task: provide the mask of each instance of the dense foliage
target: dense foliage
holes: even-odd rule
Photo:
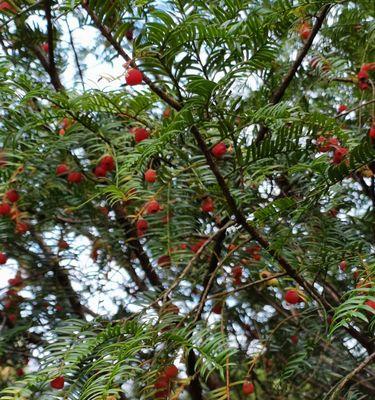
[[[0,184],[2,199],[0,206],[0,375],[1,399],[210,399],[238,399],[247,397],[260,400],[341,399],[375,399],[375,286],[375,147],[375,8],[372,0],[165,0],[27,1],[0,1],[0,107]],[[95,75],[95,65],[105,65],[109,73]],[[123,64],[121,76],[111,75]]]

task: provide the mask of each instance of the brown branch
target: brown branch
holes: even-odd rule
[[[338,116],[335,116],[336,119],[339,118],[343,117],[354,111],[358,110],[359,109],[375,102],[375,99],[373,99],[364,103],[362,103],[355,107],[337,115]]]
[[[342,379],[333,392],[330,397],[330,400],[332,400],[336,398],[344,387],[350,380],[367,366],[375,360],[375,352],[371,354],[361,363],[352,371],[345,377]]]
[[[135,61],[128,55],[122,47],[120,43],[117,42],[108,28],[102,24],[98,17],[90,7],[88,0],[82,0],[82,6],[90,16],[95,25],[106,39],[110,43],[120,56],[134,68],[136,65]],[[172,107],[177,110],[179,110],[182,108],[181,104],[165,91],[153,83],[149,77],[143,73],[143,81],[149,86],[151,90]]]
[[[51,266],[55,277],[57,281],[61,287],[64,291],[73,310],[81,319],[85,319],[85,313],[84,308],[80,302],[79,298],[77,294],[72,287],[68,273],[60,266],[57,257],[53,253],[50,247],[46,244],[41,236],[32,229],[30,229],[30,233],[45,255]]]
[[[165,290],[162,283],[151,264],[149,259],[137,237],[137,233],[135,228],[126,216],[123,205],[118,202],[113,208],[118,221],[123,227],[125,236],[130,247],[134,252],[139,260],[141,267],[150,283],[155,287],[161,290]]]
[[[328,301],[320,296],[316,289],[298,274],[285,258],[272,249],[269,242],[252,226],[248,224],[245,216],[239,209],[225,181],[212,157],[208,147],[197,127],[193,124],[191,131],[206,159],[207,163],[214,175],[223,193],[230,210],[235,217],[238,224],[272,256],[288,274],[292,278],[299,284],[319,303],[321,303],[328,311],[332,308]],[[325,5],[318,15],[310,36],[282,83],[271,99],[271,102],[280,101],[290,83],[308,51],[325,18],[329,11],[331,5]],[[134,62],[129,57],[118,42],[114,39],[110,31],[106,27],[102,25],[98,18],[90,8],[87,1],[83,0],[83,6],[103,35],[123,58],[133,66],[135,66]],[[148,78],[144,76],[144,80],[153,92],[177,111],[182,109],[182,105],[168,94],[157,86]],[[347,328],[348,332],[355,338],[371,353],[374,344],[354,329]],[[150,270],[148,279],[155,280]],[[138,254],[142,255],[142,251]]]
[[[48,72],[51,78],[51,82],[57,91],[63,90],[64,88],[60,80],[56,67],[54,55],[54,47],[53,28],[51,10],[51,0],[45,0],[45,11],[47,22],[48,46],[49,59],[48,66]]]
[[[69,39],[74,55],[76,64],[80,78],[83,90],[85,90],[85,86],[83,77],[83,73],[80,65],[78,56],[73,39],[72,31],[71,30],[67,19],[65,20],[69,34]]]
[[[313,41],[320,29],[330,9],[331,5],[328,4],[323,7],[316,18],[316,20],[309,37],[306,42],[297,55],[296,59],[285,76],[280,85],[277,89],[272,96],[270,100],[270,104],[275,105],[281,100],[299,68],[312,45]],[[262,124],[255,140],[255,144],[261,142],[264,138],[267,132],[268,128]]]

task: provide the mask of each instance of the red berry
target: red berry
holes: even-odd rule
[[[367,90],[369,87],[369,83],[366,81],[360,81],[358,84],[359,89],[362,90]]]
[[[137,85],[142,83],[143,77],[143,76],[142,72],[135,68],[131,68],[127,71],[126,78],[126,83],[131,86]]]
[[[149,214],[151,214],[159,212],[161,209],[160,205],[156,200],[152,200],[147,204],[146,208],[146,212]]]
[[[375,139],[375,125],[372,125],[372,126],[369,131],[369,136],[371,139]]]
[[[167,267],[171,265],[171,259],[169,255],[164,255],[160,257],[159,257],[157,261],[158,266],[163,267]]]
[[[7,255],[5,253],[1,252],[0,253],[0,264],[2,265],[6,263],[7,261]]]
[[[197,253],[204,244],[206,243],[207,239],[203,239],[201,240],[195,244],[196,245],[191,246],[191,250],[195,253]]]
[[[8,284],[11,286],[16,287],[21,286],[23,284],[23,280],[21,276],[18,274],[16,274],[15,278],[12,278],[8,280]]]
[[[26,233],[29,229],[29,225],[27,223],[21,222],[17,222],[16,225],[15,229],[16,233],[21,234],[22,234]]]
[[[98,208],[101,213],[106,216],[108,216],[109,212],[109,209],[106,207],[101,206]]]
[[[136,224],[138,235],[139,236],[143,236],[147,230],[148,228],[148,222],[144,219],[139,219]]]
[[[207,197],[202,201],[201,206],[201,208],[203,212],[212,212],[214,209],[214,202],[212,198],[208,197]]]
[[[226,146],[224,142],[221,142],[217,144],[211,149],[211,153],[212,153],[214,157],[219,158],[220,158],[225,154],[227,150]]]
[[[2,216],[10,214],[11,210],[11,208],[9,204],[5,203],[0,203],[0,215]]]
[[[292,290],[288,290],[285,294],[285,297],[284,297],[287,303],[292,304],[296,304],[303,301],[302,297],[300,296],[297,290],[293,289]]]
[[[361,70],[364,71],[375,70],[375,62],[371,62],[373,63],[366,63],[361,66]]]
[[[58,243],[58,247],[61,251],[62,250],[69,248],[69,244],[64,240],[62,239],[61,240],[60,239]]]
[[[69,167],[65,164],[59,164],[56,168],[56,175],[59,176],[67,174],[69,171]]]
[[[295,344],[297,344],[299,339],[297,335],[292,335],[290,338],[292,343]]]
[[[299,34],[301,39],[303,40],[307,40],[309,37],[311,33],[311,26],[308,22],[304,22],[300,25],[299,30]]]
[[[169,393],[169,391],[167,390],[160,390],[155,393],[155,398],[162,399],[166,399],[168,397]]]
[[[340,262],[339,265],[340,270],[344,272],[346,270],[347,266],[347,262],[344,260]]]
[[[82,182],[83,178],[83,174],[79,172],[72,172],[68,174],[67,180],[71,183],[77,183],[77,184]]]
[[[164,119],[168,119],[171,115],[171,111],[172,112],[170,108],[168,106],[163,112],[163,117]]]
[[[252,383],[248,381],[244,381],[242,388],[242,391],[244,395],[252,395],[250,394],[254,393],[254,387],[253,383]]]
[[[24,376],[24,372],[23,368],[17,368],[16,370],[16,374],[19,378],[20,377]]]
[[[16,12],[16,10],[12,5],[5,1],[4,1],[0,3],[0,11],[5,11]]]
[[[100,165],[98,166],[94,169],[94,174],[97,178],[101,178],[106,176],[107,170],[101,166]]]
[[[223,309],[222,303],[218,303],[214,304],[214,305],[212,309],[212,312],[216,314],[221,314],[222,312],[222,307]]]
[[[375,301],[369,300],[368,299],[365,303],[365,305],[369,306],[370,307],[374,310],[375,310]]]
[[[369,77],[368,73],[367,72],[367,71],[361,69],[357,75],[357,78],[360,80],[367,80]]]
[[[136,128],[134,132],[134,136],[136,144],[137,143],[141,142],[144,140],[148,139],[150,135],[149,134],[148,130],[144,128]]]
[[[169,383],[167,377],[163,376],[162,376],[158,378],[155,383],[154,386],[156,389],[164,389],[168,387]]]
[[[348,149],[344,147],[338,147],[335,151],[333,156],[333,160],[332,160],[334,164],[340,164],[343,160],[346,154],[348,153]]]
[[[42,44],[41,47],[44,52],[48,53],[49,51],[49,44],[46,42]]]
[[[7,317],[9,321],[13,324],[17,321],[17,315],[13,313],[10,314],[9,313]]]
[[[144,175],[145,181],[150,182],[148,183],[153,183],[155,182],[157,178],[157,174],[156,171],[152,169],[148,169],[145,173]]]
[[[171,366],[167,366],[164,371],[164,375],[169,379],[173,379],[177,377],[178,373],[178,368],[174,365],[169,365]]]
[[[241,278],[243,271],[242,267],[240,266],[236,266],[232,268],[232,276],[235,278]]]
[[[235,277],[233,280],[233,285],[236,286],[240,286],[242,282],[240,277]]]
[[[114,170],[116,166],[115,161],[113,157],[109,155],[105,155],[100,161],[100,166],[105,169],[105,170],[110,172]]]
[[[130,41],[134,40],[133,39],[133,29],[128,29],[125,34],[126,38]]]
[[[18,201],[20,197],[17,191],[13,189],[10,190],[5,193],[7,194],[5,194],[8,200],[13,203]]]
[[[343,104],[339,105],[338,109],[338,113],[341,113],[347,110],[349,108],[345,105],[341,105]]]
[[[64,377],[62,376],[58,376],[60,377],[57,377],[50,382],[50,386],[54,389],[60,390],[58,389],[63,389],[65,381]]]

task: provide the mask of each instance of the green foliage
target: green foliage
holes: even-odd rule
[[[374,366],[369,363],[359,369],[343,388],[338,387],[374,350],[374,226],[375,184],[374,141],[369,134],[374,122],[374,14],[371,2],[264,0],[161,0],[26,2],[8,2],[16,8],[0,10],[1,37],[0,90],[0,195],[12,212],[0,217],[0,249],[9,259],[0,270],[0,399],[132,400],[137,398],[235,400],[244,398],[242,383],[250,380],[256,387],[251,399],[319,400],[337,395],[348,400],[370,399],[375,396]],[[320,17],[322,24],[312,44],[301,37],[301,23],[317,24]],[[128,67],[141,69],[144,81],[135,87],[124,84]],[[63,164],[83,179],[75,183],[55,169]],[[297,289],[303,301],[294,305],[285,302],[285,292]],[[166,366],[176,364],[179,375],[163,383]],[[52,389],[51,380],[63,376],[66,383],[62,390]],[[156,170],[155,182],[145,181],[145,171]],[[13,203],[6,193],[14,188],[21,196]],[[218,157],[212,147],[225,144],[225,154]],[[366,65],[368,76],[359,83],[357,74]],[[160,208],[154,213],[148,209],[156,200]],[[349,107],[342,114],[337,111],[339,104]],[[139,128],[148,138],[139,142]],[[307,54],[296,64],[303,48]],[[161,379],[164,390],[156,394]]]

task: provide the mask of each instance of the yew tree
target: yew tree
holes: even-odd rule
[[[0,399],[52,399],[83,400],[150,399],[358,400],[375,398],[375,214],[375,6],[372,0],[58,0],[0,0],[0,265]]]

